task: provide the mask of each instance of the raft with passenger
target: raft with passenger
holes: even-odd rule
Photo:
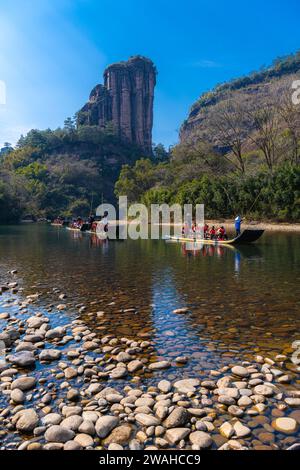
[[[264,232],[264,229],[246,229],[237,236],[231,239],[212,239],[192,237],[183,237],[185,236],[180,237],[174,236],[166,237],[166,241],[175,241],[184,243],[191,242],[204,244],[219,245],[231,245],[246,244],[251,243],[257,241],[261,237]]]

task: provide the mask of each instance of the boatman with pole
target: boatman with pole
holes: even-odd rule
[[[235,223],[236,237],[240,235],[241,231],[241,226],[242,220],[240,216],[238,215],[235,219]]]

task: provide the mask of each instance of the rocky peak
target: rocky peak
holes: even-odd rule
[[[108,122],[112,122],[116,131],[121,139],[134,144],[142,148],[147,154],[151,154],[152,148],[153,105],[154,97],[154,89],[156,82],[156,69],[152,61],[142,56],[133,56],[127,61],[122,61],[111,65],[106,68],[104,72],[104,85],[96,85],[90,94],[89,101],[78,113],[78,125],[83,124],[105,126]]]

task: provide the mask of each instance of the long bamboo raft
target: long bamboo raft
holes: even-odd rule
[[[165,239],[168,241],[175,241],[184,243],[191,242],[203,244],[218,245],[231,245],[246,244],[254,242],[260,238],[265,231],[262,229],[245,229],[240,235],[232,239],[227,240],[209,239],[205,239],[193,237],[181,237],[171,236]]]

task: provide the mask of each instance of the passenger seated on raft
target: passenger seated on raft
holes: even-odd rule
[[[203,233],[204,239],[210,238],[209,237],[209,228],[208,224],[205,224],[204,227]]]
[[[218,240],[226,240],[228,239],[225,228],[223,227],[225,226],[222,226],[218,228],[217,232],[217,236]]]
[[[212,226],[212,227],[209,232],[210,236],[210,239],[213,240],[216,238],[216,233],[215,226]]]

